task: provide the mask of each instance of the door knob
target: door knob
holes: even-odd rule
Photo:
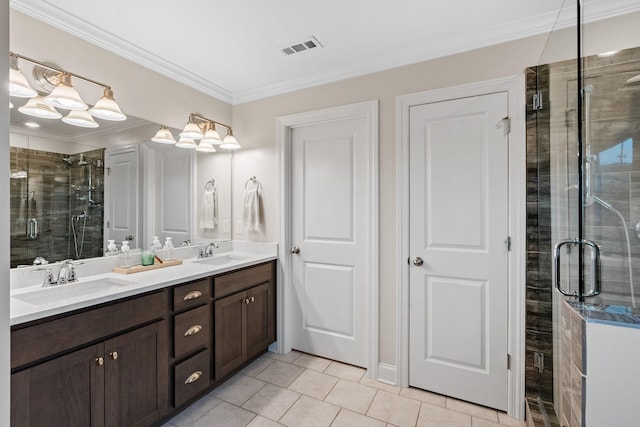
[[[291,253],[294,254],[299,254],[300,252],[300,248],[296,246],[293,246],[291,249]]]
[[[133,235],[128,235],[123,238],[128,241],[133,241],[134,239]]]
[[[420,257],[415,257],[412,261],[415,266],[422,266],[424,262],[422,258]]]

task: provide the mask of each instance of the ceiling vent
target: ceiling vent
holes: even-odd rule
[[[316,48],[320,48],[324,46],[313,36],[311,36],[303,40],[286,46],[281,49],[282,53],[288,56],[294,54],[302,52]]]

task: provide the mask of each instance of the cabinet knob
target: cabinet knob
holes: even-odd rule
[[[187,329],[187,330],[184,334],[185,337],[197,334],[198,333],[202,330],[203,327],[200,325],[194,325]]]
[[[192,383],[198,380],[202,375],[202,371],[195,371],[184,381],[185,385],[191,384]]]
[[[183,298],[184,301],[186,301],[198,298],[201,296],[202,296],[202,292],[195,290],[197,291],[192,291],[186,294]]]
[[[244,301],[244,303],[248,305],[251,301],[250,300],[249,298],[245,298]]]
[[[110,357],[114,360],[117,360],[118,356],[118,353],[114,351],[110,353]]]
[[[255,302],[255,297],[251,296],[253,297],[250,297],[250,302]]]
[[[104,358],[103,357],[99,357],[95,359],[96,362],[98,366],[103,366],[104,362]]]

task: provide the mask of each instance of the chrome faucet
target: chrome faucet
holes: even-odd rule
[[[62,263],[58,272],[57,280],[55,279],[51,269],[47,269],[45,275],[42,286],[45,287],[60,285],[77,281],[78,280],[75,266],[71,259],[68,259],[61,262]]]
[[[208,244],[206,248],[202,249],[203,248],[200,249],[198,258],[202,259],[203,258],[213,257],[214,253],[213,249],[216,248],[216,249],[220,247],[217,244],[212,242]]]

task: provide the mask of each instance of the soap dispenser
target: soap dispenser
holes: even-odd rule
[[[171,260],[175,259],[174,250],[174,246],[172,241],[172,237],[166,237],[166,238],[163,249],[164,256],[165,260]]]
[[[120,258],[118,263],[120,267],[127,268],[131,267],[131,256],[130,252],[129,241],[124,240],[122,243]]]
[[[118,250],[114,240],[108,240],[107,251],[106,249],[105,255],[109,256],[113,256],[118,255]]]
[[[153,236],[152,239],[151,249],[154,253],[156,255],[162,259],[166,258],[163,254],[163,247],[160,241],[158,236]]]

